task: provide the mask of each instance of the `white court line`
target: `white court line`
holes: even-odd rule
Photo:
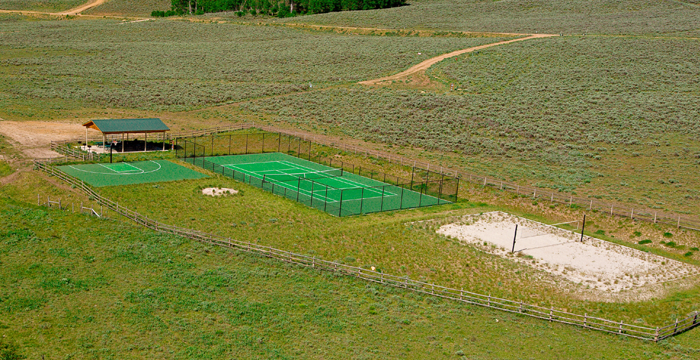
[[[368,190],[377,194],[377,197],[381,197],[382,192],[378,190],[374,189],[369,185],[356,182],[352,180],[347,179],[340,177],[333,177],[334,180],[353,186],[355,187],[341,189],[341,190],[358,189],[363,189]],[[311,168],[306,167],[302,165],[297,164],[284,160],[279,161],[285,163],[301,168],[309,170],[318,171]],[[384,197],[398,196],[398,194],[384,191]],[[385,186],[393,186],[389,184],[384,185]]]
[[[259,179],[264,177],[264,172],[277,172],[283,175],[293,175],[286,173],[281,173],[281,171],[292,170],[307,170],[311,172],[322,172],[328,170],[320,170],[311,168],[285,160],[278,161],[258,162],[232,164],[220,165],[222,166],[245,173],[249,176],[253,176]],[[383,192],[373,188],[369,185],[360,183],[340,177],[327,177],[330,179],[352,186],[349,188],[333,189],[330,191],[342,191],[356,189],[360,192],[366,192],[373,193],[377,196],[363,197],[360,199],[342,200],[345,201],[356,201],[366,199],[386,197],[393,197],[399,195],[394,193],[385,191]],[[293,167],[288,169],[276,169],[255,171],[251,170],[245,170],[236,165],[257,164],[264,164],[266,163],[278,163]],[[293,191],[297,191],[310,197],[312,193],[316,199],[319,193],[303,189],[284,185],[289,185],[288,182],[276,181],[273,183]],[[339,200],[332,200],[322,195],[318,199],[331,203],[335,203]],[[394,186],[387,183],[385,186]]]
[[[113,172],[118,173],[132,173],[136,171],[138,171],[142,173],[145,171],[128,163],[123,163],[121,164],[127,165],[131,167],[136,170],[127,170],[121,171],[115,170],[108,166],[100,163],[99,165]]]
[[[289,168],[287,169],[282,169],[276,170],[278,169],[270,170],[266,170],[254,171],[252,172],[258,173],[275,172],[285,171],[289,171],[300,170],[298,169]],[[288,174],[290,173],[286,173],[284,174]]]
[[[281,163],[281,161],[269,161],[265,162],[258,162],[240,163],[226,164],[222,164],[219,166],[237,165],[246,165],[257,164],[276,163]]]
[[[311,191],[299,188],[295,188],[291,186],[284,186],[288,183],[282,182],[272,182],[270,183],[277,184],[277,186],[281,186],[290,190],[297,191],[310,197],[312,193]],[[225,167],[232,168],[236,168],[240,172],[245,174],[243,175],[251,176],[255,177],[261,180],[260,174],[254,171],[248,170],[243,170],[232,164],[229,164]],[[319,195],[317,192],[313,192],[314,198],[318,198],[321,201],[323,197],[325,202],[330,203],[339,202],[336,200],[331,200],[323,195]],[[251,175],[252,172],[255,175]]]
[[[117,174],[121,174],[122,172],[117,171],[110,168],[104,165],[104,164],[99,163],[96,165],[98,165],[108,170],[113,173]]]
[[[158,165],[158,168],[148,171],[144,171],[140,173],[124,173],[116,172],[106,167],[104,168],[106,168],[113,172],[114,173],[107,173],[84,170],[77,168],[71,165],[67,166],[77,171],[101,175],[140,175],[144,174],[151,173],[158,171],[162,168],[161,164],[155,161],[151,160],[148,160]]]
[[[343,182],[349,185],[356,185],[353,187],[358,188],[366,188],[367,186],[368,185],[361,184],[348,179],[343,179],[339,177],[334,177],[334,179],[339,180],[337,181]],[[300,165],[292,163],[288,161],[281,161],[291,165],[296,166],[300,169],[303,169],[315,171],[320,171]]]
[[[324,201],[328,203],[337,203],[339,200],[334,200],[320,194],[327,193],[323,191],[314,192],[304,189],[293,187],[292,185],[288,186],[284,186],[289,183],[283,182],[269,182],[288,189],[293,191],[297,191],[310,197],[312,197],[311,194],[313,194],[313,197]],[[340,190],[334,189],[329,190],[332,191],[338,191]]]

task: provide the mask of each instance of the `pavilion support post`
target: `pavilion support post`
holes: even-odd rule
[[[124,153],[124,142],[125,136],[124,138],[124,133],[122,133],[121,149],[121,152]]]
[[[106,138],[107,140],[106,134],[103,133],[102,136],[103,134],[103,148],[106,149],[106,144],[107,146],[106,142],[107,142]]]
[[[144,152],[148,151],[147,150],[147,133],[144,133]]]
[[[162,134],[163,147],[163,151],[165,151],[166,143],[166,134],[164,131]]]

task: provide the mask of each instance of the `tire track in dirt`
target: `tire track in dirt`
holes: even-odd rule
[[[445,59],[471,52],[491,47],[509,44],[515,42],[523,41],[532,39],[559,36],[552,34],[534,34],[526,37],[482,45],[465,49],[455,51],[426,60],[404,71],[397,74],[381,78],[359,82],[359,84],[366,85],[381,85],[382,83],[405,79],[410,76],[426,70],[435,64]]]
[[[73,16],[78,15],[82,12],[89,9],[103,4],[107,0],[92,0],[77,7],[61,12],[52,13],[52,12],[31,11],[25,10],[0,10],[0,13],[8,13],[31,14],[41,15],[64,16]]]

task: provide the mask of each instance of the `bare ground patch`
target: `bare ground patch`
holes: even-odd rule
[[[229,194],[234,195],[238,193],[238,191],[234,189],[226,188],[206,188],[202,190],[203,195],[215,196],[213,197],[223,196]]]
[[[686,282],[682,279],[698,274],[699,270],[695,266],[587,236],[580,242],[580,235],[569,231],[501,212],[493,212],[480,215],[467,215],[452,223],[440,226],[437,232],[477,247],[488,253],[500,256],[550,274],[571,283],[583,286],[606,297],[623,291],[637,299],[648,297],[663,290],[662,284],[669,282]],[[514,252],[511,254],[516,223],[518,228]],[[643,289],[649,290],[645,296]]]
[[[0,134],[4,135],[12,141],[16,147],[24,153],[27,157],[34,158],[40,158],[57,157],[61,155],[49,149],[51,141],[64,140],[78,138],[84,135],[84,129],[80,124],[74,123],[44,122],[38,121],[16,122],[18,121],[0,121]]]

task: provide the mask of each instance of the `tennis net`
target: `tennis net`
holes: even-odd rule
[[[330,169],[332,170],[318,171],[314,172],[296,173],[274,174],[267,174],[263,176],[263,182],[288,182],[301,180],[314,180],[318,179],[339,177],[343,176],[343,169]]]

